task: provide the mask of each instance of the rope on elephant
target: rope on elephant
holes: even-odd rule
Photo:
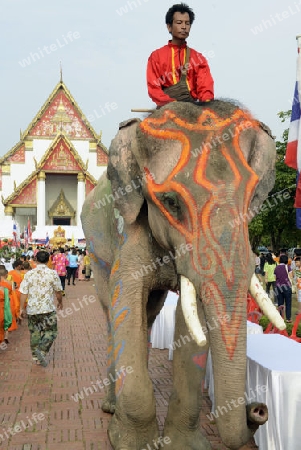
[[[131,109],[131,112],[138,112],[147,113],[151,113],[157,110],[155,109],[139,108],[135,108]]]

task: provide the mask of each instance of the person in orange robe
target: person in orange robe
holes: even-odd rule
[[[2,333],[2,327],[3,329],[3,339],[7,339],[8,335],[8,333],[4,331],[4,289],[2,288],[7,288],[9,292],[9,296],[10,300],[12,315],[12,324],[8,331],[11,331],[17,329],[16,317],[16,312],[14,308],[15,303],[12,296],[12,284],[11,282],[7,280],[7,276],[8,272],[3,264],[0,267],[0,288],[2,295],[1,293],[0,302],[0,325],[1,329],[0,333]],[[2,301],[2,296],[3,294],[3,304]],[[2,324],[2,317],[3,319],[3,327]]]
[[[22,264],[23,264],[21,260],[16,260],[13,264],[13,270],[8,272],[7,280],[14,283],[14,289],[10,292],[11,304],[12,313],[13,317],[13,321],[9,331],[13,331],[13,330],[17,329],[17,320],[20,315],[20,295],[19,288],[21,283],[23,279],[22,273],[21,271],[23,267]]]
[[[5,339],[4,322],[4,288],[2,287],[0,287],[0,343]]]

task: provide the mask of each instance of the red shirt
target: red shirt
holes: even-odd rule
[[[169,87],[179,82],[181,75],[181,69],[184,65],[186,50],[186,43],[180,46],[172,44],[170,40],[167,45],[153,52],[148,59],[147,72],[147,83],[149,96],[156,104],[161,106],[174,100],[162,91],[162,87]],[[191,95],[194,99],[202,101],[211,100],[214,98],[214,82],[212,78],[207,60],[202,54],[190,48],[190,57],[188,65],[187,78],[187,84]]]

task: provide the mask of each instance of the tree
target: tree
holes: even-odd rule
[[[288,128],[283,133],[280,141],[276,141],[276,175],[275,184],[263,206],[259,214],[253,218],[249,225],[249,232],[251,245],[254,250],[259,244],[264,245],[276,251],[283,247],[287,247],[296,246],[298,241],[301,241],[301,231],[296,228],[295,219],[294,199],[296,186],[296,171],[285,165],[284,160],[288,138]],[[291,115],[291,110],[278,113],[279,118],[283,122],[287,121]]]

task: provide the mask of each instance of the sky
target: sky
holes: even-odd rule
[[[0,156],[4,155],[19,141],[20,131],[26,129],[59,81],[61,61],[64,82],[97,133],[102,132],[102,142],[108,148],[118,129],[118,123],[130,118],[143,116],[132,112],[130,108],[151,108],[155,106],[148,96],[146,85],[146,66],[148,57],[152,51],[166,44],[170,36],[165,26],[165,13],[177,1],[157,0],[53,0],[49,2],[33,0],[0,0],[1,69],[0,98],[0,127],[1,139]],[[189,0],[188,4],[195,12],[196,18],[187,41],[189,46],[207,56],[215,84],[215,98],[237,99],[246,106],[256,118],[266,123],[278,140],[288,125],[280,122],[277,113],[291,108],[296,74],[296,63],[297,51],[296,36],[301,33],[301,0],[253,0],[249,2],[238,0]]]

